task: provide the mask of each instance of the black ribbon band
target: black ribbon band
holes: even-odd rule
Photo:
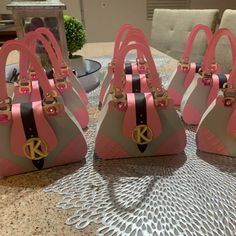
[[[223,85],[227,82],[227,78],[225,74],[217,74],[217,75],[219,79],[219,88],[223,88]]]
[[[147,116],[146,105],[146,101],[145,97],[143,93],[135,93],[134,96],[135,96],[135,100],[136,116],[136,125],[146,125],[147,123]],[[140,151],[140,152],[144,152],[146,150],[147,146],[147,144],[139,144],[137,145]],[[147,131],[143,134],[147,135]]]
[[[196,66],[195,73],[198,73],[201,68],[201,63],[196,63]]]
[[[132,93],[140,93],[141,91],[141,85],[140,76],[136,74],[132,74]]]
[[[26,139],[37,138],[38,136],[38,134],[33,112],[32,103],[21,103],[20,106],[20,110],[22,122]],[[39,159],[41,160],[32,160],[32,161],[34,165],[37,169],[42,169],[44,164],[44,159]]]
[[[132,64],[130,63],[125,63],[125,74],[132,74]]]

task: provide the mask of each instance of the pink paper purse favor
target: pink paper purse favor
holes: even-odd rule
[[[162,87],[161,81],[159,77],[149,49],[140,43],[135,44],[131,44],[124,48],[119,53],[120,60],[115,63],[114,80],[112,86],[114,91],[109,94],[108,101],[102,109],[99,118],[96,136],[95,147],[95,153],[100,157],[104,159],[149,156],[177,154],[184,150],[186,143],[185,129],[176,111],[173,106],[173,101],[169,98],[167,93]],[[146,93],[127,93],[123,90],[125,85],[122,79],[124,68],[124,59],[126,54],[133,49],[140,50],[143,54],[148,65],[149,71],[149,87],[150,91]]]
[[[191,62],[190,61],[190,56],[192,48],[194,45],[194,41],[196,37],[200,31],[204,31],[207,43],[209,45],[212,35],[211,29],[207,26],[205,25],[199,24],[195,26],[194,26],[191,31],[187,40],[183,54],[182,60],[179,64],[170,81],[170,83],[168,87],[168,93],[170,97],[172,97],[175,105],[180,105],[183,96],[185,92],[193,80],[195,75],[201,67],[201,63]]]
[[[35,29],[35,32],[41,33],[44,37],[46,37],[51,44],[56,54],[58,63],[60,65],[61,73],[61,74],[65,76],[67,80],[69,80],[73,87],[79,95],[86,106],[88,103],[88,98],[86,93],[84,89],[81,85],[78,79],[77,79],[70,66],[69,67],[65,61],[64,61],[61,50],[56,40],[56,39],[49,29],[42,27]]]
[[[199,75],[195,77],[193,81],[185,93],[182,100],[180,109],[182,114],[182,117],[185,123],[194,125],[198,125],[203,114],[210,105],[216,98],[219,90],[228,79],[228,75],[223,75],[217,74],[219,71],[219,67],[215,61],[215,49],[218,42],[221,37],[226,36],[229,38],[230,43],[232,50],[232,54],[233,62],[236,62],[236,46],[233,33],[227,29],[219,29],[214,35],[209,45],[203,58],[202,65],[202,71]]]
[[[205,152],[236,157],[236,92],[236,61],[234,61],[233,68],[231,72],[228,81],[223,85],[223,89],[219,93],[217,97],[214,101],[207,109],[204,113],[197,129],[196,138],[197,145],[198,149]],[[215,35],[216,39],[209,49],[210,53],[207,62],[211,61],[214,55],[214,49],[216,45],[216,41],[223,35],[228,35],[228,31],[222,28],[216,36]],[[231,40],[233,42],[232,45],[236,46],[236,39],[232,37]]]
[[[41,65],[38,60],[27,47],[18,41],[13,40],[5,43],[0,50],[0,140],[0,176],[6,176],[40,169],[64,164],[81,160],[86,155],[87,149],[87,145],[81,128],[79,124],[68,109],[63,105],[63,100],[55,90],[51,86]],[[21,53],[27,54],[27,56],[38,77],[42,91],[42,100],[17,103],[12,103],[10,98],[8,97],[5,79],[5,65],[8,55],[13,50],[17,50]]]
[[[63,98],[65,106],[70,110],[76,119],[80,124],[82,128],[87,127],[89,121],[89,117],[86,105],[83,100],[75,89],[74,90],[73,84],[69,78],[62,72],[59,61],[53,49],[46,38],[37,32],[29,32],[23,39],[23,41],[30,49],[33,53],[35,50],[37,40],[42,43],[44,48],[47,53],[53,68],[53,72],[52,77],[50,80],[51,85],[60,93]],[[39,85],[37,81],[37,75],[30,67],[30,61],[28,61],[24,54],[21,54],[20,61],[20,74],[14,90],[14,96],[13,103],[16,99],[18,100],[24,98],[30,97],[30,101],[36,101],[41,99],[39,91]],[[29,91],[24,92],[25,89],[29,89]]]
[[[142,53],[138,48],[137,51],[137,59],[136,63],[125,63],[124,73],[123,74],[124,88],[124,92],[129,93],[133,93],[148,92],[150,91],[148,83],[149,81],[147,77],[149,72],[148,66]],[[133,42],[139,43],[145,46],[151,55],[151,52],[144,34],[141,30],[135,28],[131,28],[133,29],[130,29],[125,38],[120,48],[120,51],[128,45]],[[103,99],[103,103],[104,105],[107,101],[107,97],[110,92],[112,92],[113,76],[112,79]],[[132,72],[131,70],[129,74],[127,71],[127,64],[130,64],[130,67],[132,67]],[[116,61],[120,61],[120,56],[117,52]],[[114,67],[115,63],[113,66],[113,74],[114,72]],[[126,57],[129,54],[127,53]]]
[[[119,61],[119,51],[130,43],[133,42],[139,42],[147,46],[148,46],[148,42],[143,32],[139,29],[135,28],[128,24],[124,24],[126,25],[122,25],[116,37],[114,49],[112,62],[108,64],[108,70],[102,83],[99,98],[99,108],[100,110],[105,103],[106,101],[106,95],[109,93],[110,85],[112,82],[115,65],[117,61],[118,59]],[[139,79],[137,75],[145,74],[146,72],[146,63],[141,52],[137,49],[137,58],[135,62],[125,62],[124,65],[124,72],[127,76],[128,80],[132,81],[132,76],[134,80],[139,80]],[[146,90],[146,88],[145,83],[143,83],[145,87],[141,86],[140,88],[142,91],[142,89]],[[124,38],[122,43],[121,41],[121,37],[126,33],[125,37]],[[131,90],[132,88],[132,83],[131,85]],[[131,75],[136,75],[134,76]]]
[[[60,75],[64,75],[65,79],[70,81],[73,87],[79,95],[81,98],[84,104],[87,105],[88,103],[88,99],[87,95],[85,91],[71,69],[64,60],[62,54],[61,50],[54,36],[49,29],[42,27],[38,28],[33,32],[41,33],[40,34],[45,37],[50,44],[54,51],[57,60],[53,59],[53,61],[56,61],[60,68]],[[29,72],[33,79],[35,79],[35,72],[30,68]],[[25,57],[24,60],[20,60],[21,63],[26,63],[24,64],[28,66],[27,61]],[[31,45],[33,52],[36,45],[35,44],[31,44]],[[45,42],[40,42],[44,44],[44,48],[46,46]],[[38,40],[41,41],[43,40]]]
[[[107,91],[109,86],[112,79],[113,71],[112,67],[115,65],[115,59],[119,49],[121,43],[122,37],[123,36],[133,27],[131,24],[125,24],[121,25],[116,36],[114,46],[113,53],[113,57],[111,61],[108,65],[108,68],[103,80],[102,85],[101,83],[101,88],[99,96],[99,103],[98,108],[101,109],[104,104],[104,100],[105,94],[109,91]]]

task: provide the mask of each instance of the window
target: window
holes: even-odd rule
[[[190,8],[190,0],[147,0],[147,20],[152,20],[153,14],[154,9],[157,8],[177,9],[185,9]]]

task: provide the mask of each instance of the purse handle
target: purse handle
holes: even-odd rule
[[[229,40],[232,52],[232,65],[235,65],[236,61],[236,42],[235,35],[229,30],[225,28],[220,28],[222,29],[218,29],[214,35],[208,48],[207,49],[205,54],[203,58],[202,66],[203,76],[204,74],[206,75],[210,73],[211,71],[211,64],[215,57],[215,50],[220,38],[224,36],[227,36]],[[234,82],[232,78],[232,76],[231,75],[227,83],[230,84],[236,83],[236,81]]]
[[[26,45],[29,45],[30,50],[33,52],[37,51],[36,50],[36,42],[39,41],[42,43],[48,55],[56,74],[60,74],[60,66],[57,59],[55,52],[52,47],[52,46],[49,42],[41,33],[34,31],[27,33],[25,37],[20,40],[23,40],[21,41],[26,43]],[[21,54],[20,57],[20,74],[23,75],[27,75],[27,70],[29,61],[27,59],[25,54]]]
[[[145,45],[145,46],[149,47],[149,45],[145,35],[140,29],[136,28],[131,28],[127,33],[124,39],[122,45],[121,43],[120,50],[121,50],[129,44],[129,43],[134,42],[138,42]],[[143,58],[143,54],[138,49],[137,52],[137,58]]]
[[[201,24],[197,24],[197,25],[193,27],[191,32],[190,33],[185,46],[183,54],[182,61],[184,64],[188,64],[189,62],[190,55],[193,45],[193,43],[197,35],[200,31],[204,31],[206,38],[207,43],[208,47],[212,38],[213,34],[211,30],[208,26]]]
[[[128,42],[134,41],[138,41],[146,46],[149,46],[147,39],[144,33],[140,29],[136,28],[133,28],[128,31],[126,36],[120,48],[120,50],[122,49],[130,43]]]
[[[66,63],[63,57],[62,52],[56,39],[52,32],[48,29],[44,27],[40,27],[38,28],[33,32],[37,32],[48,38],[51,43],[57,57],[58,62],[59,60],[59,65],[63,66],[67,64]]]
[[[118,54],[120,47],[121,39],[124,34],[129,30],[133,28],[134,27],[130,24],[125,24],[121,25],[116,36],[114,47],[113,53],[113,57],[112,61],[115,60]]]
[[[143,45],[139,43],[135,43],[137,44],[132,44],[128,45],[119,52],[119,59],[115,65],[115,69],[113,85],[114,93],[115,97],[117,98],[121,96],[123,92],[124,84],[122,77],[124,73],[124,63],[125,57],[129,51],[134,50],[140,50],[143,54],[147,62],[149,71],[149,83],[151,92],[159,92],[163,91],[162,87],[162,83],[159,77],[159,75],[157,71],[150,51],[148,47]]]
[[[57,95],[57,91],[53,90],[42,67],[41,63],[37,59],[34,54],[30,51],[28,47],[27,47],[21,42],[14,40],[9,40],[4,44],[0,50],[0,59],[1,57],[0,64],[0,91],[1,89],[0,96],[0,105],[6,103],[9,99],[7,91],[6,83],[5,78],[5,73],[6,67],[5,69],[7,58],[8,56],[11,51],[16,50],[27,55],[27,56],[31,61],[33,67],[38,75],[38,79],[42,88],[44,98],[48,99],[55,98]]]

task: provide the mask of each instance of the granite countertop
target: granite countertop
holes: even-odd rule
[[[81,164],[74,164],[67,166],[49,169],[38,172],[29,173],[21,175],[0,179],[0,207],[1,211],[0,222],[0,235],[4,236],[39,235],[82,235],[93,235],[99,226],[100,225],[92,225],[88,227],[81,232],[74,228],[64,224],[66,218],[68,218],[72,211],[64,211],[55,207],[55,204],[60,200],[60,196],[52,193],[44,193],[42,189],[54,181],[74,171]]]

